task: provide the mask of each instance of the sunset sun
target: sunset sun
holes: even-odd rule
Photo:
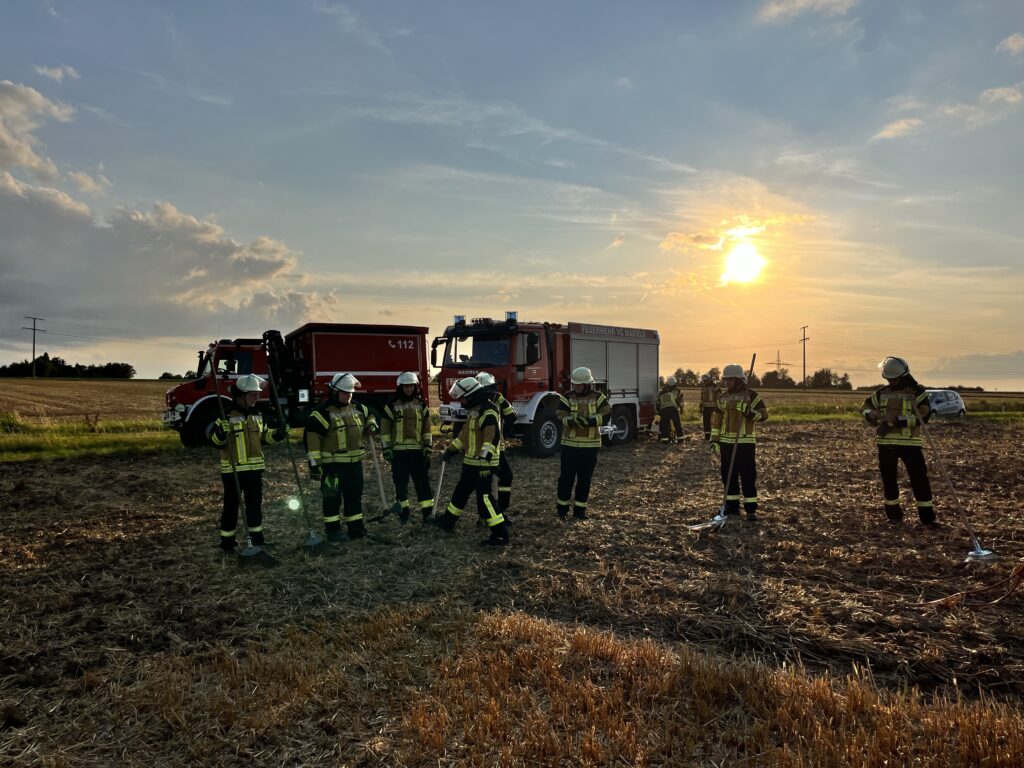
[[[766,263],[765,259],[759,254],[755,246],[748,242],[741,242],[732,248],[725,257],[723,274],[720,279],[723,285],[731,283],[749,283],[754,281],[760,274]]]

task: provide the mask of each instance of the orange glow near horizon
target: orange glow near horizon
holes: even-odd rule
[[[721,285],[727,285],[731,283],[751,283],[758,278],[767,262],[760,254],[755,246],[747,241],[742,241],[729,250],[724,261],[724,270],[721,276]]]

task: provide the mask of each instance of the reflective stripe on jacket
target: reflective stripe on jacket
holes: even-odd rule
[[[880,411],[876,443],[880,445],[922,446],[921,420],[929,417],[931,410],[927,392],[922,385],[908,386],[896,389],[888,385],[873,392],[864,402],[865,415],[871,410]],[[905,420],[905,426],[900,426],[899,420]]]
[[[365,405],[349,401],[345,406],[332,400],[318,406],[311,412],[306,425],[305,440],[310,464],[350,463],[362,461],[366,454],[364,443],[364,436],[370,424],[376,424]]]
[[[657,399],[657,409],[660,410],[673,407],[681,409],[682,405],[682,393],[675,387],[661,389]]]
[[[381,442],[383,447],[398,450],[421,450],[432,445],[432,438],[429,412],[421,399],[417,397],[409,400],[395,399],[385,407],[381,425]]]
[[[500,420],[497,411],[491,401],[467,410],[467,419],[457,437],[450,442],[450,447],[463,451],[463,464],[481,467],[497,467],[499,463]]]
[[[592,390],[578,396],[574,390],[561,396],[557,410],[557,414],[563,425],[561,445],[575,447],[600,448],[601,444],[600,426],[606,423],[611,411],[611,407],[604,393]],[[586,427],[577,423],[577,416],[589,421]]]
[[[767,419],[768,410],[761,396],[752,390],[745,387],[733,393],[725,392],[719,398],[712,419],[711,441],[729,444],[756,444],[755,423]]]
[[[232,462],[236,470],[240,472],[266,469],[262,445],[276,443],[273,433],[264,422],[261,414],[257,412],[246,413],[235,407],[227,407],[225,414],[226,419],[218,419],[214,422],[224,433],[225,437],[221,440],[211,428],[209,439],[216,446],[220,448],[220,463],[222,473],[232,473]]]
[[[501,434],[499,443],[503,446],[504,442],[506,436],[512,432],[511,427],[516,422],[518,415],[514,408],[504,396],[499,392],[494,391],[492,398],[492,402],[494,407],[498,412],[500,416],[500,428]]]
[[[716,408],[718,400],[722,393],[718,386],[711,384],[702,385],[700,397],[700,406],[703,408]]]

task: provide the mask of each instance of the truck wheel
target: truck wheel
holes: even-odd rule
[[[186,422],[182,427],[180,434],[182,444],[187,448],[195,448],[207,445],[206,430],[209,425],[219,417],[219,412],[215,401],[209,400],[193,411]],[[225,406],[229,405],[225,401]]]
[[[615,430],[605,439],[609,445],[618,445],[630,442],[636,438],[636,421],[633,409],[625,406],[618,406],[613,409],[608,423]]]
[[[530,446],[532,454],[539,457],[550,456],[557,452],[560,440],[561,429],[559,421],[551,410],[546,408],[539,408],[536,413],[530,434]]]

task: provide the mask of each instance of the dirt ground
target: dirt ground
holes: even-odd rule
[[[647,442],[601,451],[588,521],[560,524],[552,513],[558,459],[533,459],[514,452],[513,547],[501,552],[483,550],[471,508],[454,536],[389,519],[369,525],[381,540],[343,544],[340,557],[309,561],[294,550],[307,529],[284,502],[293,491],[291,469],[280,447],[271,450],[265,497],[266,527],[282,566],[268,571],[241,570],[214,551],[221,484],[210,453],[0,465],[0,764],[76,765],[238,763],[286,764],[341,756],[353,764],[439,764],[401,751],[426,694],[452,671],[476,615],[518,615],[678,648],[683,644],[773,669],[800,663],[812,673],[871,674],[879,687],[1012,700],[1024,695],[1024,592],[985,607],[928,604],[966,590],[994,589],[965,597],[970,604],[992,601],[1007,591],[999,585],[1024,558],[1024,472],[1020,458],[1022,425],[942,422],[933,427],[978,533],[1003,559],[985,566],[963,564],[970,543],[933,461],[931,471],[942,530],[919,529],[906,494],[907,523],[895,531],[884,524],[872,436],[859,426],[839,422],[766,426],[758,450],[763,522],[731,521],[721,533],[696,535],[684,527],[713,515],[721,501],[720,482],[697,433],[670,448]],[[253,744],[267,743],[266,720],[279,721],[299,701],[332,701],[339,711],[303,711],[301,749],[285,731],[265,754]],[[226,678],[239,687],[201,700],[197,691]],[[281,669],[259,666],[255,647],[273,647]],[[514,636],[499,627],[489,642],[518,643]],[[376,490],[367,475],[366,497],[372,515]],[[319,666],[321,677],[305,677],[306,665]],[[269,682],[283,675],[291,684],[277,689]]]

